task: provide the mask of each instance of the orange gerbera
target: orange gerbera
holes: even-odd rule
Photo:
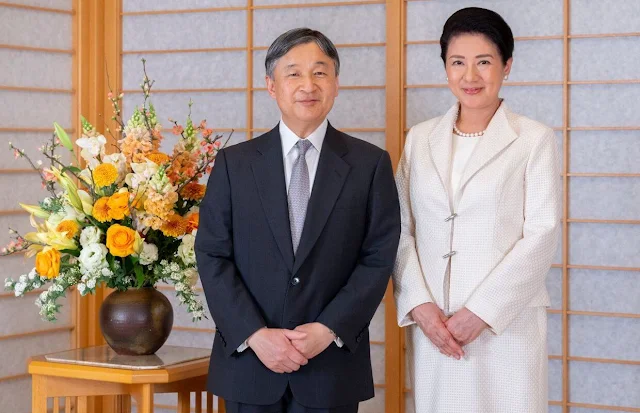
[[[185,217],[187,225],[186,233],[190,233],[194,230],[198,229],[199,223],[199,212],[194,212]]]
[[[160,229],[164,235],[174,237],[178,237],[183,235],[186,233],[187,225],[187,221],[177,214],[173,214],[165,221]]]
[[[186,185],[181,191],[181,195],[184,199],[189,200],[199,200],[203,198],[205,194],[206,189],[206,185],[201,184],[193,182]]]

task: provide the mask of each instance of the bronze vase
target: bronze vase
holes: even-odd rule
[[[124,291],[114,291],[103,302],[100,311],[100,326],[104,337],[110,347],[117,353],[123,355],[150,355],[155,353],[166,341],[170,334],[173,323],[173,310],[170,302],[164,295],[153,287],[146,287],[138,289],[131,289]]]

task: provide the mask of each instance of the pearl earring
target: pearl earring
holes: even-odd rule
[[[505,81],[508,80],[508,75],[505,75],[504,78]]]
[[[449,78],[447,76],[446,79],[447,83],[449,80]]]

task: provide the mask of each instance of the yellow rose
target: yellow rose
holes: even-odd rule
[[[60,252],[52,247],[45,247],[43,250],[36,254],[36,258],[35,265],[37,273],[42,276],[52,279],[59,275],[60,265]]]
[[[140,252],[142,245],[142,240],[136,230],[118,224],[114,224],[107,230],[106,245],[110,253],[115,256],[124,257]]]
[[[108,213],[110,218],[118,220],[122,220],[126,216],[130,215],[129,206],[129,192],[120,192],[113,195],[108,199],[107,203],[108,209],[109,207]]]

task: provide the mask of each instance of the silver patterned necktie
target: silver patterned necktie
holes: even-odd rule
[[[294,255],[296,253],[300,240],[304,224],[310,193],[310,187],[309,173],[305,156],[312,143],[306,139],[301,139],[296,144],[298,155],[293,164],[288,194],[288,199],[290,226]]]

